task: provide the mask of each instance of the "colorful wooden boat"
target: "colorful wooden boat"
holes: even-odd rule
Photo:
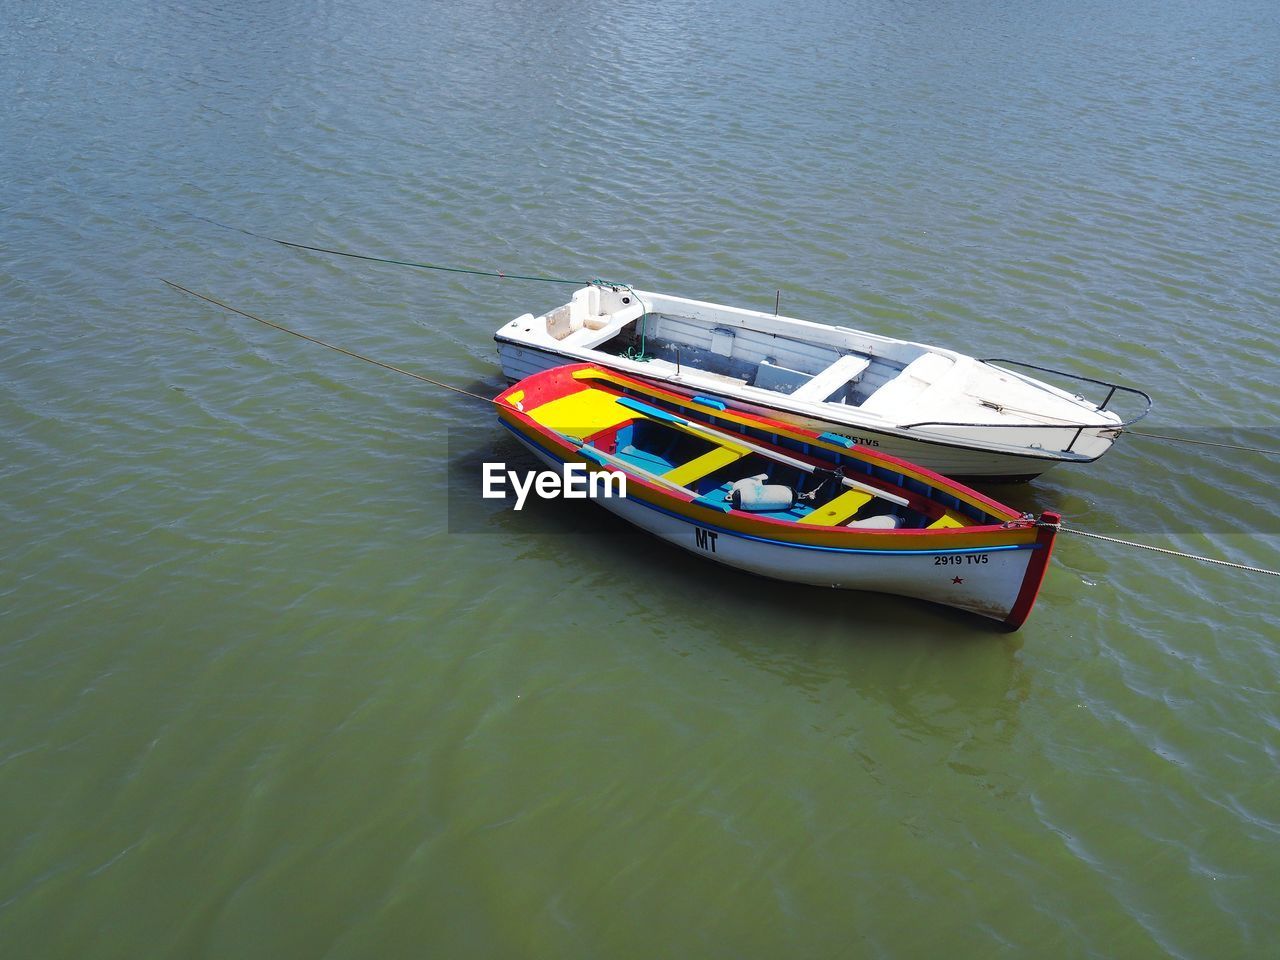
[[[1151,399],[1139,390],[1012,360],[981,360],[947,349],[851,329],[600,283],[576,290],[570,302],[537,317],[528,313],[504,325],[494,334],[504,375],[513,381],[563,363],[589,362],[726,401],[730,407],[759,413],[820,432],[828,431],[948,475],[988,480],[1027,480],[1060,463],[1089,463],[1106,453],[1126,425],[1146,415]],[[1142,411],[1126,421],[1106,407],[1118,392],[1137,399]],[[1026,370],[1073,382],[1069,392],[1036,378]],[[1076,390],[1108,391],[1099,404],[1075,394]]]
[[[546,465],[585,464],[589,470],[618,470],[626,476],[626,496],[597,499],[608,510],[667,541],[730,566],[781,580],[902,595],[951,606],[1019,627],[1031,611],[1051,555],[1058,516],[1045,512],[1038,521],[952,480],[832,434],[817,434],[760,415],[727,409],[720,400],[680,392],[590,364],[576,364],[540,372],[508,388],[495,399],[502,423]]]

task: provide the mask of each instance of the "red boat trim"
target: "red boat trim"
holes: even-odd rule
[[[1038,596],[1048,566],[1061,517],[1058,513],[1046,511],[1040,515],[1036,545],[1041,549],[1032,551],[1019,593],[1009,614],[1002,623],[1011,631],[1016,630],[1023,625],[1030,613]]]

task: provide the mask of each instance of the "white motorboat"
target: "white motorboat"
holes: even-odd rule
[[[986,480],[1028,480],[1059,463],[1090,463],[1105,454],[1125,427],[1147,414],[1151,397],[1139,390],[1013,360],[977,359],[948,349],[856,330],[600,283],[576,289],[570,302],[541,315],[526,314],[504,325],[495,334],[503,373],[512,382],[566,362],[592,362],[636,376],[720,399],[733,409],[766,415],[815,431],[839,434],[856,443],[947,475]],[[1107,394],[1099,403],[1021,372],[1028,369],[1073,381]],[[1140,398],[1142,411],[1127,420],[1106,408],[1119,391]]]

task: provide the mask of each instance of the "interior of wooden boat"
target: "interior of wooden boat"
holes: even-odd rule
[[[648,406],[653,398],[623,385],[618,393],[600,386],[563,397],[532,414],[538,422],[580,439],[584,445],[607,455],[612,465],[628,469],[645,478],[660,477],[664,486],[679,486],[689,491],[702,504],[726,511],[731,504],[765,518],[816,526],[880,529],[941,529],[997,523],[1005,520],[941,488],[893,470],[851,448],[846,455],[795,438],[669,402],[662,408]],[[789,495],[755,507],[733,497],[749,481],[771,491],[785,490]],[[794,453],[813,458],[822,465],[812,472],[784,461]],[[877,495],[878,490],[907,500],[904,506]],[[672,419],[693,413],[696,419],[684,425]],[[763,453],[735,441],[739,438],[754,446],[764,446]],[[848,486],[841,479],[845,477],[870,490]]]

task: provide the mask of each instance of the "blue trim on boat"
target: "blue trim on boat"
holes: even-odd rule
[[[977,554],[1004,551],[1041,549],[1040,543],[1000,545],[944,549],[939,548],[882,550],[861,548],[847,548],[795,543],[747,534],[691,518],[629,495],[625,499],[630,502],[669,516],[689,524],[700,526],[731,536],[781,547],[829,552],[869,555],[895,556],[951,555]],[[554,451],[533,440],[500,419],[500,424],[515,435],[517,439],[540,450],[552,459],[562,464],[567,462]],[[694,500],[698,505],[716,509],[710,505]],[[644,477],[636,477],[643,482]]]
[[[619,459],[647,472],[663,474],[673,469],[674,465],[667,459],[643,450],[637,450],[632,444],[617,450],[615,456]]]
[[[818,435],[818,439],[844,447],[847,449],[855,446],[855,442],[846,437],[829,432],[824,432]]]
[[[617,397],[616,402],[628,408],[642,413],[652,418],[679,424],[685,424],[686,420],[668,412],[629,397]]]
[[[726,409],[726,405],[722,402],[718,400],[699,395],[694,395],[693,401],[722,411]]]

